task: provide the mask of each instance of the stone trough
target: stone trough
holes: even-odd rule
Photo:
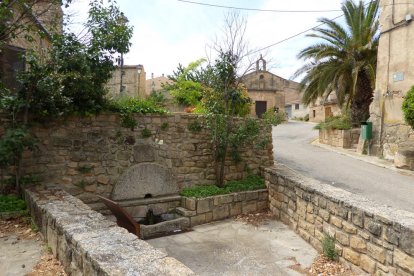
[[[184,232],[190,230],[189,218],[181,216],[175,213],[169,213],[160,215],[161,221],[157,222],[153,224],[145,224],[142,220],[138,222],[140,226],[141,239],[148,239],[155,238],[168,235],[176,234]]]

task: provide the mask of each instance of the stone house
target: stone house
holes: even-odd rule
[[[293,81],[287,80],[276,75],[266,70],[266,61],[261,57],[256,63],[256,70],[247,74],[242,77],[242,81],[245,85],[248,91],[249,96],[253,102],[250,115],[260,117],[265,112],[270,109],[274,109],[276,111],[285,111],[285,93],[299,93],[299,84]]]
[[[146,73],[143,65],[139,64],[140,65],[126,65],[122,66],[122,71],[119,66],[114,70],[112,76],[107,85],[108,91],[108,97],[115,98],[121,96],[125,96],[141,98],[145,97],[147,95],[146,90]]]
[[[4,83],[6,87],[14,90],[18,90],[18,83],[16,78],[19,71],[25,70],[25,66],[24,54],[29,49],[41,54],[46,52],[51,45],[51,38],[53,34],[62,32],[63,24],[63,12],[61,6],[55,3],[49,1],[38,0],[33,2],[32,6],[25,5],[16,0],[12,7],[14,14],[11,25],[25,26],[25,28],[17,30],[14,37],[6,38],[8,37],[1,38],[6,40],[6,45],[0,49],[0,80]],[[27,39],[29,35],[31,39]]]
[[[290,118],[302,118],[309,114],[309,107],[303,104],[302,101],[302,95],[304,94],[296,91],[287,91],[285,94],[285,111],[289,119]]]
[[[379,42],[376,81],[373,101],[370,107],[370,119],[373,123],[374,137],[371,150],[372,153],[390,160],[398,161],[398,156],[400,151],[404,151],[406,147],[414,147],[414,132],[412,128],[405,123],[401,107],[405,96],[407,92],[414,84],[414,48],[412,44],[414,40],[414,25],[413,21],[414,9],[414,5],[403,0],[380,0],[381,11],[382,10],[380,17],[380,26],[381,32]]]
[[[309,121],[320,123],[318,122],[323,122],[329,117],[341,115],[341,109],[338,103],[336,95],[332,92],[326,99],[320,98],[318,98],[315,102],[310,104],[309,107]]]

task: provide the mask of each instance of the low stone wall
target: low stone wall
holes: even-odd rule
[[[52,188],[39,191],[34,189],[26,191],[26,198],[30,211],[53,253],[62,263],[68,275],[195,275],[192,271],[177,260],[154,248],[146,242],[106,219],[100,214],[92,210],[78,199],[61,190]]]
[[[335,239],[335,246],[341,260],[355,268],[360,268],[369,273],[379,275],[414,275],[414,214],[409,212],[375,204],[363,197],[329,185],[321,183],[313,179],[303,177],[282,165],[278,165],[278,167],[265,169],[266,184],[269,189],[270,210],[293,229],[303,238],[321,252],[322,248],[321,242],[326,234]]]
[[[134,116],[139,125],[133,130],[122,127],[120,116],[115,114],[103,114],[98,116],[64,118],[33,126],[31,130],[38,141],[38,149],[32,153],[28,152],[24,154],[23,169],[26,174],[38,175],[44,183],[53,183],[88,203],[98,201],[96,194],[119,200],[142,198],[147,194],[154,197],[177,193],[182,188],[200,184],[212,184],[215,180],[215,170],[211,139],[205,127],[199,128],[202,118],[196,115],[185,114]],[[242,162],[235,164],[230,157],[226,165],[226,180],[242,179],[250,173],[258,174],[260,166],[273,166],[273,156],[271,138],[271,127],[261,130],[261,141],[270,141],[262,148],[249,145],[240,149]],[[135,179],[140,179],[140,186],[136,183]]]
[[[356,128],[347,130],[329,129],[319,129],[319,143],[330,145],[335,147],[348,148],[352,148],[356,149],[357,148],[360,135],[360,128]]]
[[[182,208],[177,208],[180,213],[185,216],[190,217],[190,225],[193,226],[211,222],[228,218],[242,214],[258,212],[268,209],[268,193],[267,189],[261,189],[261,190],[241,192],[204,198],[192,198],[182,197]]]

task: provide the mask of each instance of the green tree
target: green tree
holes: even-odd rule
[[[113,1],[109,6],[103,6],[101,1],[95,0],[90,3],[89,18],[86,24],[90,36],[88,41],[80,41],[73,33],[65,33],[53,36],[52,47],[47,58],[43,59],[33,52],[27,54],[26,59],[30,69],[22,73],[20,77],[23,87],[20,93],[20,98],[25,99],[28,104],[27,110],[40,117],[57,116],[70,113],[79,113],[83,114],[98,112],[104,108],[106,104],[105,95],[107,91],[105,85],[111,77],[114,68],[113,55],[117,53],[124,53],[128,52],[133,29],[127,24],[124,15]]]
[[[308,36],[320,39],[322,41],[304,49],[298,55],[298,57],[310,61],[295,73],[296,77],[306,73],[301,83],[304,92],[303,101],[306,105],[315,102],[318,97],[326,98],[332,93],[336,93],[340,105],[351,108],[351,118],[354,124],[364,121],[369,117],[369,106],[372,101],[376,67],[378,40],[378,28],[379,24],[377,18],[379,1],[372,1],[367,5],[360,1],[356,4],[351,0],[346,0],[342,5],[342,9],[345,19],[345,27],[332,20],[325,18],[318,20],[326,25],[326,28],[316,28],[314,33]]]

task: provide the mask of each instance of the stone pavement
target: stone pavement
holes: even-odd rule
[[[257,227],[230,219],[214,223],[197,226],[190,232],[148,240],[151,245],[166,252],[170,256],[175,258],[183,263],[199,275],[235,275],[239,276],[246,275],[304,275],[299,270],[309,268],[318,253],[311,246],[281,222],[273,220],[261,226]],[[293,267],[300,268],[294,271]]]
[[[18,239],[16,236],[11,235],[0,238],[0,275],[5,276],[19,276],[24,275],[32,271],[33,266],[40,260],[42,253],[42,243],[33,239],[29,240]]]
[[[287,123],[273,128],[273,137],[274,153],[276,162],[283,164],[307,177],[313,178],[322,182],[348,191],[352,193],[361,195],[380,204],[390,206],[396,208],[414,212],[414,203],[412,195],[414,194],[414,176],[405,171],[390,168],[385,161],[382,165],[377,158],[360,156],[356,159],[356,153],[333,151],[331,147],[321,147],[311,144],[318,136],[318,131],[313,129],[315,124],[303,122],[290,121]]]

